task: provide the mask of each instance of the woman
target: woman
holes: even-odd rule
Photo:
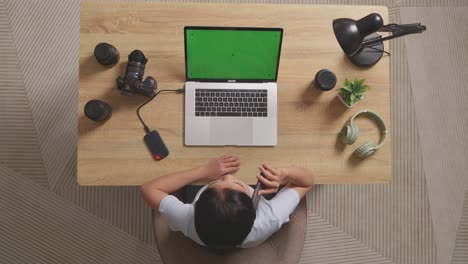
[[[199,244],[210,247],[215,250],[223,250],[237,247],[244,248],[253,247],[261,243],[274,233],[279,230],[281,226],[289,221],[289,216],[297,206],[299,202],[312,187],[314,178],[313,174],[308,170],[296,167],[276,168],[266,164],[262,164],[258,167],[262,175],[258,174],[256,178],[265,186],[259,193],[261,195],[277,193],[271,200],[261,198],[257,209],[254,209],[251,197],[254,189],[233,175],[240,169],[240,162],[238,157],[233,155],[227,155],[212,160],[206,164],[189,170],[174,173],[156,178],[143,184],[141,188],[143,199],[154,209],[159,210],[162,216],[166,218],[171,231],[179,231]],[[184,203],[174,196],[168,194],[174,192],[189,184],[202,180],[211,180],[211,182],[200,189],[192,203]],[[285,187],[278,191],[283,182]]]

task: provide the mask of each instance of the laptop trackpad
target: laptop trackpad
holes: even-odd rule
[[[228,118],[212,118],[211,122],[211,143],[217,145],[248,145],[252,144],[253,134],[253,122],[252,118],[242,118],[230,117]]]

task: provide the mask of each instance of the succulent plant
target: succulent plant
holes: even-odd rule
[[[356,103],[362,99],[364,93],[368,90],[369,90],[369,86],[365,85],[364,83],[365,79],[356,79],[353,81],[349,81],[347,78],[343,83],[343,87],[338,90],[339,95],[341,96],[346,103],[350,106]]]

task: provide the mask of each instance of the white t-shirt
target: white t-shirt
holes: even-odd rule
[[[242,243],[237,247],[244,248],[254,247],[260,244],[268,238],[274,233],[279,230],[283,224],[289,222],[289,216],[296,208],[300,200],[298,192],[291,188],[285,187],[277,193],[270,201],[261,196],[256,213],[256,219],[250,232]],[[200,239],[196,231],[194,218],[195,208],[194,206],[200,195],[208,186],[204,186],[199,191],[191,204],[185,204],[173,195],[166,196],[160,203],[159,211],[163,217],[167,220],[169,226],[172,231],[179,231],[199,244],[204,246],[204,244]],[[255,191],[249,186],[251,194]]]

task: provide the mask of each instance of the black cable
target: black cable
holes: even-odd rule
[[[362,49],[368,48],[378,51],[385,53],[389,56],[390,56],[390,53],[384,50],[379,49],[372,46],[376,46],[381,44],[383,43],[376,43],[374,44],[373,44],[369,46],[366,46]]]
[[[364,48],[368,48],[378,51],[385,53],[389,56],[390,56],[390,53],[384,50],[379,49],[371,46],[368,46]]]
[[[142,104],[137,108],[136,113],[140,121],[143,125],[144,129],[146,133],[149,133],[150,131],[149,127],[148,127],[141,117],[139,112],[141,108],[153,100],[159,93],[164,92],[173,92],[182,93],[185,91],[183,87],[179,89],[168,90],[170,89],[162,90],[160,90],[153,96],[148,100]]]

